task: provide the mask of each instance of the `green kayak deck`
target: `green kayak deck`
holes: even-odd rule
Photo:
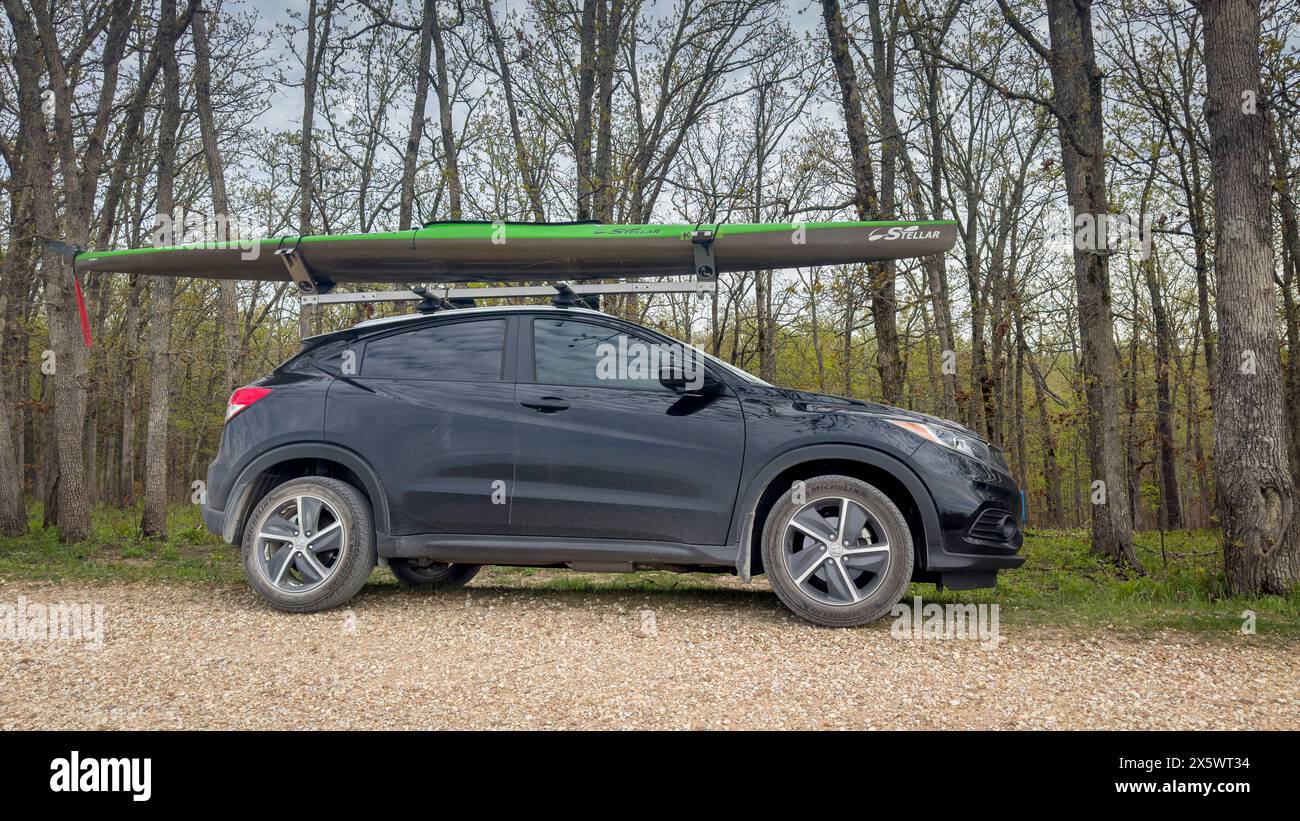
[[[919,222],[859,222],[639,225],[578,223],[519,223],[465,222],[435,223],[409,231],[345,235],[288,237],[225,243],[82,252],[75,259],[76,270],[272,281],[290,279],[285,256],[296,256],[319,283],[427,283],[577,280],[695,274],[699,248],[706,247],[717,272],[855,264],[944,253],[956,244],[957,224],[948,220]]]

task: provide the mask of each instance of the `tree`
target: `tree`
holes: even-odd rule
[[[195,99],[214,212],[213,223],[218,233],[213,239],[217,241],[230,240],[229,221],[232,215],[225,182],[225,170],[220,151],[211,99],[211,59],[207,18],[209,13],[205,10],[193,16],[191,32],[195,48]],[[228,394],[235,388],[237,379],[238,333],[237,323],[236,286],[234,280],[222,280],[219,284],[219,313],[222,332],[224,362],[225,390]]]
[[[1240,595],[1289,592],[1300,577],[1300,532],[1295,511],[1296,491],[1290,468],[1282,401],[1283,387],[1276,321],[1267,124],[1260,93],[1260,32],[1259,3],[1252,0],[1203,0],[1198,6],[1205,20],[1204,39],[1207,81],[1206,113],[1209,129],[1215,229],[1214,264],[1219,293],[1233,296],[1216,301],[1219,353],[1214,410],[1215,427],[1214,450],[1216,482],[1224,532],[1225,569],[1230,590]]]
[[[150,321],[150,347],[151,379],[146,428],[144,497],[141,528],[144,535],[165,538],[167,534],[168,480],[168,440],[170,404],[172,306],[176,289],[176,279],[169,276],[150,277],[151,314]],[[175,217],[174,182],[180,112],[180,78],[175,46],[179,36],[176,23],[175,0],[161,0],[156,46],[161,56],[163,78],[162,109],[159,125],[156,202],[158,222],[158,237],[164,245],[175,241],[174,232],[180,228],[169,221]]]
[[[1115,340],[1105,223],[1111,213],[1107,196],[1103,115],[1102,73],[1095,60],[1090,0],[1047,0],[1050,48],[1044,45],[1003,0],[998,1],[1009,24],[1049,66],[1052,82],[1052,98],[1046,103],[1056,118],[1068,202],[1077,228],[1073,255],[1084,383],[1088,415],[1088,453],[1093,483],[1092,551],[1117,563],[1140,567],[1133,542],[1133,529],[1125,477],[1120,426],[1120,362]]]
[[[318,88],[333,22],[334,0],[324,0],[324,8],[319,7],[319,0],[310,0],[306,21],[306,50],[303,62],[304,69],[303,90],[303,112],[300,136],[298,172],[298,235],[307,235],[311,232],[315,174],[313,149],[315,114]],[[299,329],[302,338],[311,334],[312,312],[306,304],[300,304]]]
[[[25,44],[13,58],[19,79],[20,116],[25,117],[29,190],[35,234],[29,239],[40,246],[50,338],[56,369],[54,375],[55,421],[53,430],[57,468],[53,495],[45,500],[54,506],[61,539],[80,541],[90,536],[90,505],[83,452],[87,402],[88,355],[82,339],[76,311],[76,279],[69,259],[55,252],[49,242],[61,236],[70,244],[80,248],[89,245],[91,220],[120,65],[130,29],[132,5],[128,0],[116,0],[94,19],[83,36],[91,43],[102,31],[105,41],[100,55],[102,79],[86,140],[78,146],[76,130],[80,111],[74,116],[73,78],[84,66],[68,63],[59,42],[57,25],[48,2],[32,2],[30,12],[16,0],[6,0],[5,9],[18,41]],[[63,219],[58,218],[53,180],[56,161],[63,186]],[[40,99],[47,88],[52,91],[53,129],[49,129]],[[48,85],[42,82],[42,64],[49,77]],[[76,61],[84,58],[84,52],[69,55]]]

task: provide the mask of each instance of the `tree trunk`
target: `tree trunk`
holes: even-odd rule
[[[603,4],[603,0],[583,0],[579,32],[580,52],[578,70],[578,94],[573,147],[575,159],[577,198],[576,212],[578,221],[591,219],[593,202],[592,155],[594,126],[593,117],[593,106],[595,91],[595,67],[597,43],[597,7]]]
[[[213,221],[218,233],[214,240],[226,242],[230,238],[228,221],[231,215],[225,184],[224,167],[220,153],[210,94],[211,60],[207,29],[207,11],[202,11],[194,16],[192,23],[192,35],[195,47],[195,67],[194,72],[195,98],[214,211]],[[234,280],[221,280],[219,284],[219,319],[221,331],[224,362],[224,385],[226,395],[233,391],[237,381],[236,370],[238,350],[236,287]]]
[[[462,185],[459,171],[458,156],[458,148],[453,127],[451,91],[448,73],[443,33],[435,14],[435,24],[432,31],[435,60],[435,89],[438,99],[439,111],[440,133],[444,158],[444,174],[448,188],[449,204],[449,218],[455,220],[462,219]]]
[[[1098,230],[1089,242],[1075,242],[1074,260],[1083,373],[1088,414],[1088,453],[1092,475],[1092,551],[1117,563],[1138,567],[1125,481],[1120,424],[1120,363],[1114,337],[1107,249],[1104,245],[1104,231]],[[1064,180],[1073,214],[1097,225],[1109,214],[1105,175],[1102,74],[1095,62],[1091,20],[1091,0],[1048,0],[1048,15],[1051,40],[1050,65]]]
[[[1300,577],[1294,487],[1287,448],[1273,278],[1274,265],[1266,126],[1260,83],[1260,5],[1250,0],[1205,0],[1199,6],[1205,20],[1206,112],[1210,134],[1215,226],[1214,268],[1219,292],[1232,298],[1217,300],[1219,362],[1214,405],[1214,453],[1217,493],[1224,529],[1225,570],[1230,591],[1236,595],[1286,594]]]
[[[1060,472],[1056,456],[1057,442],[1050,417],[1047,411],[1043,387],[1035,378],[1035,410],[1038,417],[1041,434],[1041,442],[1043,469],[1045,480],[1045,505],[1047,522],[1059,526],[1065,521],[1061,503]]]
[[[171,318],[176,282],[174,277],[154,276],[150,285],[150,334],[151,380],[147,419],[144,499],[141,529],[145,536],[167,538],[168,486],[167,482],[170,399],[170,369]],[[178,34],[175,25],[175,0],[162,0],[157,45],[162,55],[163,86],[162,111],[159,123],[159,133],[156,204],[160,218],[172,217],[175,211],[173,193],[175,169],[177,132],[180,118],[179,71],[175,50]],[[170,244],[176,240],[164,238],[162,243]]]
[[[311,231],[312,202],[314,195],[313,143],[314,137],[314,116],[318,83],[332,24],[334,0],[325,0],[324,9],[318,7],[318,0],[309,0],[306,28],[307,43],[304,64],[303,99],[303,113],[300,136],[299,171],[299,198],[298,235],[307,235]],[[309,306],[300,303],[299,318],[299,337],[310,336],[313,312]]]
[[[823,18],[840,92],[842,108],[845,119],[855,186],[854,204],[858,220],[867,220],[880,209],[871,163],[868,139],[856,71],[850,50],[848,34],[844,25],[838,0],[822,0]]]
[[[504,45],[491,8],[491,0],[482,0],[482,10],[488,33],[497,61],[497,69],[501,82],[517,166],[534,219],[539,222],[545,219],[545,210],[539,186],[532,168],[520,125],[513,78]],[[621,0],[616,0],[616,5],[621,6]]]
[[[897,5],[892,6],[890,24],[887,31],[881,9],[881,0],[868,0],[868,15],[872,38],[872,71],[881,121],[882,134],[879,209],[872,215],[872,219],[891,220],[896,219],[896,178],[898,157],[904,147],[894,109],[894,38],[898,9]],[[892,260],[871,266],[872,293],[871,312],[876,334],[876,350],[877,368],[881,381],[881,398],[884,403],[894,405],[902,404],[903,377],[897,325],[896,266]]]
[[[124,327],[122,379],[121,386],[121,438],[119,486],[118,502],[123,507],[128,507],[134,503],[135,493],[135,398],[134,379],[139,329],[139,306],[143,280],[139,275],[131,275]]]
[[[1176,465],[1176,456],[1174,447],[1173,404],[1170,382],[1171,348],[1171,327],[1158,275],[1158,260],[1153,247],[1148,256],[1140,263],[1152,308],[1155,343],[1156,392],[1156,410],[1155,429],[1161,490],[1161,527],[1167,530],[1182,529],[1184,522]],[[1156,168],[1153,162],[1152,175]]]
[[[1269,141],[1273,167],[1273,185],[1278,195],[1278,203],[1282,224],[1283,255],[1282,276],[1278,283],[1282,291],[1287,333],[1286,399],[1285,403],[1291,434],[1291,455],[1293,476],[1300,475],[1300,307],[1296,303],[1293,289],[1300,274],[1300,221],[1290,180],[1290,171],[1282,145],[1286,137],[1270,113]]]
[[[27,122],[30,192],[37,242],[58,236],[81,248],[90,242],[90,222],[120,65],[130,31],[132,4],[127,0],[115,0],[109,13],[91,23],[91,32],[106,30],[100,70],[101,85],[85,139],[77,140],[74,118],[81,122],[85,112],[79,109],[74,116],[73,85],[58,37],[57,23],[48,2],[31,2],[31,15],[22,3],[5,0],[5,8],[18,43],[25,45],[13,59],[18,80],[19,112]],[[54,442],[57,459],[55,518],[63,541],[79,541],[90,537],[91,521],[84,448],[87,404],[88,358],[76,312],[76,278],[69,260],[45,246],[42,254],[50,348],[55,355],[54,392]],[[53,142],[49,138],[40,95],[47,89],[53,92]],[[56,198],[53,183],[56,152],[63,194]],[[62,226],[56,211],[56,202],[62,202]]]
[[[26,517],[22,483],[22,467],[17,461],[13,437],[9,434],[14,428],[13,410],[6,394],[0,390],[0,535],[17,536],[26,533]],[[5,340],[8,295],[0,292],[0,341]],[[8,344],[0,348],[0,370],[3,366]],[[11,247],[10,252],[16,255],[18,250]]]
[[[614,222],[613,144],[612,139],[614,117],[613,104],[614,79],[618,45],[620,40],[624,13],[624,0],[610,0],[608,8],[602,3],[599,19],[599,45],[596,56],[597,120],[596,150],[593,168],[594,217],[607,222]]]
[[[403,161],[403,171],[399,201],[399,230],[407,230],[412,227],[415,192],[415,183],[420,145],[426,120],[426,107],[431,66],[433,29],[436,24],[436,0],[424,0],[420,29],[418,33],[419,40],[415,92]]]
[[[868,139],[855,66],[851,54],[848,34],[844,24],[838,0],[822,0],[823,20],[839,87],[854,178],[854,205],[858,220],[867,220],[880,209],[871,162]],[[852,275],[850,273],[845,287],[847,307],[843,340],[844,396],[851,396],[853,383],[852,352],[853,326],[856,306]]]

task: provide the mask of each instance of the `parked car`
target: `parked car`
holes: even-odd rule
[[[582,307],[516,306],[462,309],[376,320],[306,340],[303,350],[264,379],[233,392],[218,456],[209,468],[203,519],[210,530],[242,549],[244,569],[254,590],[272,606],[292,612],[314,611],[344,604],[362,588],[378,561],[411,586],[456,587],[469,582],[483,565],[565,567],[585,571],[660,569],[767,576],[779,599],[799,616],[825,626],[857,626],[886,615],[914,579],[961,590],[995,585],[997,571],[1021,565],[1020,494],[998,448],[954,422],[875,403],[777,387],[646,327]],[[648,377],[641,351],[672,351]]]

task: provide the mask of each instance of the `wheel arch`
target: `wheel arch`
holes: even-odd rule
[[[845,475],[865,481],[883,491],[903,512],[912,536],[917,570],[926,568],[929,549],[941,543],[941,526],[937,510],[926,487],[906,464],[890,455],[869,447],[849,443],[803,447],[783,454],[768,464],[749,484],[738,510],[740,521],[734,524],[741,533],[736,569],[743,580],[762,572],[761,539],[766,517],[777,500],[796,481],[823,475]]]
[[[224,528],[223,538],[231,544],[239,544],[249,515],[261,499],[274,488],[290,480],[307,476],[325,476],[339,479],[352,485],[365,495],[371,506],[376,538],[389,535],[389,512],[387,499],[376,471],[359,455],[341,446],[320,442],[308,442],[279,446],[255,458],[241,472],[232,487]]]

